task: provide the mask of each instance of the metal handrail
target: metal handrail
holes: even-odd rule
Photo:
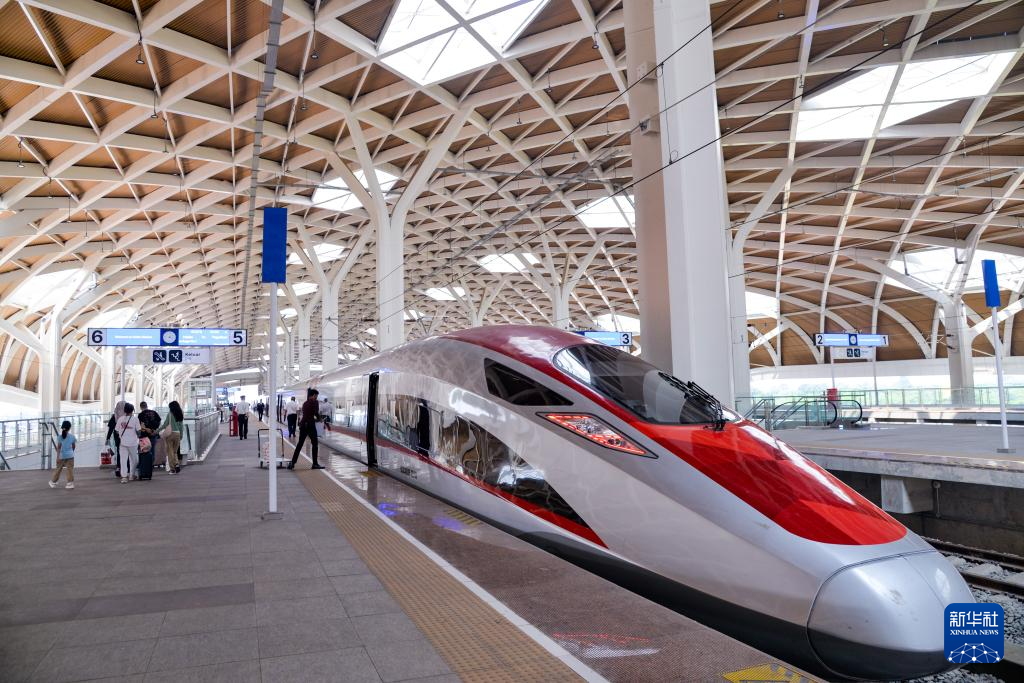
[[[771,399],[762,399],[748,413],[748,418],[757,422],[769,431],[798,427],[839,427],[854,426],[863,419],[863,408],[859,402],[849,399],[835,401],[816,397],[798,397],[794,400],[777,404]],[[759,411],[764,417],[758,415]]]

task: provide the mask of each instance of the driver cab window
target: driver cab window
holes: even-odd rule
[[[493,395],[515,405],[528,406],[560,406],[571,405],[571,401],[561,396],[552,390],[516,371],[504,365],[488,359],[485,363],[485,374],[488,390]]]

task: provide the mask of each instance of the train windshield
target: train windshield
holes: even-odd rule
[[[684,382],[629,354],[610,347],[593,344],[585,344],[564,349],[555,355],[554,362],[558,368],[626,408],[645,421],[660,424],[721,424],[738,416],[723,407],[718,401],[692,382]]]

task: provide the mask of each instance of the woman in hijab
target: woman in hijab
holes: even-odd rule
[[[105,439],[105,443],[111,444],[113,450],[116,455],[116,464],[115,477],[120,478],[121,463],[120,450],[120,436],[117,432],[116,427],[117,423],[125,414],[124,407],[126,402],[122,401],[118,401],[115,406],[114,411],[107,424],[108,429],[107,434]]]

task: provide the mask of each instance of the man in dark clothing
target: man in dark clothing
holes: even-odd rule
[[[151,447],[147,453],[140,453],[140,479],[150,479],[152,475],[152,470],[161,419],[157,412],[148,408],[148,403],[144,401],[139,403],[140,407],[138,418],[141,428],[141,435],[149,437]]]
[[[324,469],[318,462],[318,439],[316,431],[316,424],[320,418],[318,391],[310,388],[307,393],[307,399],[301,406],[301,417],[298,422],[299,430],[299,438],[290,463],[287,469],[293,469],[297,461],[305,440],[308,436],[311,443],[312,469]]]
[[[265,405],[262,400],[257,403],[256,408],[258,416],[258,420],[262,422],[265,408]]]

